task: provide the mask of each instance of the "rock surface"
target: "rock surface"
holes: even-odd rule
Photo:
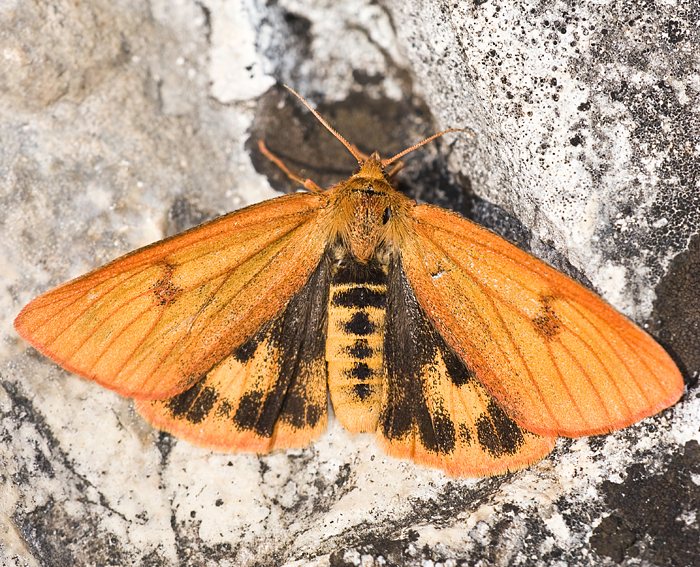
[[[351,437],[332,420],[327,435],[307,449],[262,456],[220,454],[200,449],[149,428],[134,412],[129,401],[59,369],[23,343],[11,329],[15,313],[36,294],[126,252],[227,211],[294,189],[254,151],[259,137],[323,186],[350,172],[354,160],[278,84],[289,83],[306,96],[351,140],[364,149],[392,153],[439,128],[466,125],[474,134],[447,137],[410,158],[400,186],[413,197],[451,207],[483,223],[588,284],[663,341],[693,384],[700,370],[700,280],[700,140],[698,2],[639,3],[630,1],[574,3],[400,1],[133,1],[5,2],[0,10],[0,135],[1,264],[0,423],[0,562],[4,565],[633,565],[694,565],[700,500],[700,395],[693,385],[676,407],[623,431],[603,437],[559,441],[552,455],[530,469],[503,477],[464,481],[383,456],[370,436]]]

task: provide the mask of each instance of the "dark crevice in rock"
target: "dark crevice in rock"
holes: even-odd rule
[[[700,489],[693,478],[700,473],[700,445],[694,441],[686,443],[683,451],[669,457],[666,471],[660,474],[649,475],[642,463],[632,465],[624,482],[620,484],[606,481],[601,485],[609,509],[606,516],[594,530],[590,539],[591,547],[601,556],[608,557],[616,563],[635,561],[653,565],[686,566],[697,565],[697,544],[700,539],[700,529],[696,517],[697,511],[700,507]]]

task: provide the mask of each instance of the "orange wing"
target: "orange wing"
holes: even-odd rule
[[[503,473],[524,467],[546,456],[554,446],[556,436],[539,436],[524,430],[505,413],[498,403],[486,390],[475,375],[445,342],[421,308],[399,262],[392,262],[389,273],[384,351],[386,378],[377,432],[380,442],[389,454],[443,469],[450,474],[462,476],[483,476]]]
[[[307,192],[277,198],[230,214],[181,234],[138,250],[88,274],[48,292],[29,303],[14,322],[18,333],[40,351],[68,370],[93,380],[126,396],[142,399],[161,399],[171,397],[185,390],[283,309],[290,297],[303,286],[321,258],[325,245],[325,235],[319,234],[318,214],[324,198]]]
[[[273,449],[304,446],[321,434],[327,423],[327,396],[325,350],[325,317],[328,294],[329,264],[326,256],[303,288],[292,297],[284,310],[209,372],[204,378],[182,393],[167,400],[137,400],[136,408],[142,416],[155,426],[197,444],[221,450],[267,452]]]
[[[405,238],[402,254],[403,265],[418,300],[440,333],[512,419],[525,429],[543,435],[581,436],[601,433],[624,427],[676,403],[683,391],[682,377],[667,353],[648,335],[597,296],[576,282],[490,232],[453,213],[428,205],[413,208],[411,235]]]

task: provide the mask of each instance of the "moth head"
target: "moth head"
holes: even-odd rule
[[[299,99],[316,118],[358,161],[359,169],[355,175],[325,191],[309,180],[303,181],[304,186],[313,191],[324,192],[329,199],[330,204],[328,216],[332,238],[340,238],[358,261],[365,263],[375,254],[382,243],[400,245],[400,240],[407,231],[405,210],[414,203],[391,186],[391,180],[402,167],[401,158],[426,144],[447,133],[461,131],[461,129],[446,129],[427,138],[388,158],[382,158],[377,151],[367,155],[349,142],[326,121],[304,98],[289,87],[285,85],[288,90]]]

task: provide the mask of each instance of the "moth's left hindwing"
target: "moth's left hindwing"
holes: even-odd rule
[[[272,321],[265,325],[247,342],[235,349],[203,378],[188,390],[171,399],[152,402],[138,400],[136,407],[140,414],[155,426],[200,445],[218,449],[266,452],[273,449],[304,446],[321,434],[327,423],[327,401],[325,349],[327,299],[329,286],[329,261],[325,255],[302,289],[292,297],[284,311]]]
[[[395,257],[390,266],[388,280],[386,324],[384,347],[386,382],[379,421],[378,436],[389,454],[443,469],[454,475],[491,475],[521,468],[541,459],[551,451],[556,437],[535,435],[519,427],[505,412],[497,400],[486,391],[468,365],[459,358],[435,329],[420,306],[402,268],[400,257]]]

